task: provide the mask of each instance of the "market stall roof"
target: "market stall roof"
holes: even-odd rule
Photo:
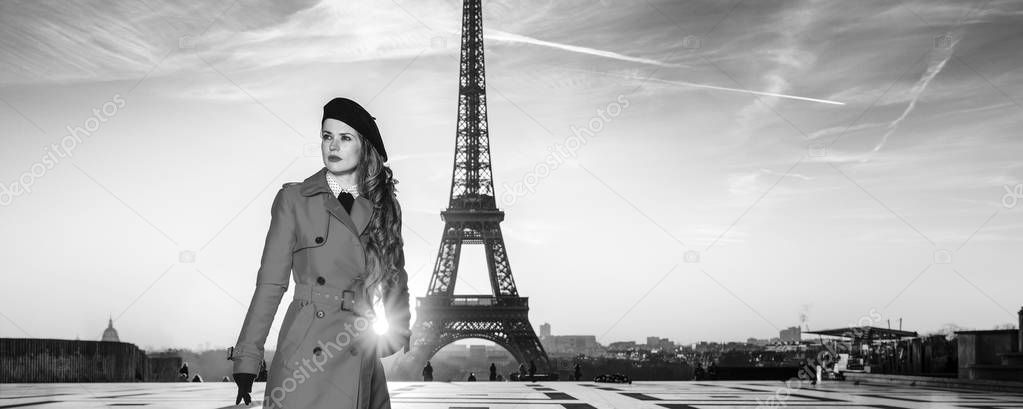
[[[850,327],[813,331],[804,331],[803,334],[814,334],[847,338],[855,340],[889,340],[898,339],[906,337],[916,337],[919,335],[914,331],[907,331],[869,326],[864,326],[860,327]]]

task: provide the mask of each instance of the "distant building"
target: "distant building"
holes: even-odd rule
[[[551,336],[551,328],[550,324],[545,322],[541,325],[540,326],[540,338],[549,337]]]
[[[693,348],[695,352],[711,352],[720,350],[720,347],[717,342],[711,342],[709,343],[705,341],[702,341],[697,344],[693,344]]]
[[[497,345],[486,345],[486,363],[488,367],[490,362],[499,365],[504,365],[516,362],[514,356],[501,346]]]
[[[71,383],[90,382],[174,382],[178,380],[177,372],[183,359],[175,354],[163,354],[157,353],[149,355],[134,344],[121,342],[110,317],[100,340],[81,341],[76,335],[76,340],[30,338],[0,338],[0,383],[32,383],[55,382]]]
[[[468,352],[468,360],[473,363],[481,363],[485,362],[487,355],[486,349],[486,345],[469,345]]]
[[[670,351],[675,349],[675,343],[667,338],[655,337],[647,337],[647,343],[646,345],[648,349],[652,350],[656,349],[661,350]]]
[[[591,356],[597,356],[603,354],[607,349],[598,343],[594,335],[552,335],[551,330],[551,324],[544,322],[540,327],[540,342],[546,352],[550,354],[569,354],[574,355],[583,354]]]
[[[747,339],[746,343],[750,345],[761,346],[765,346],[771,343],[769,339],[759,339],[751,337]]]
[[[71,383],[94,382],[142,382],[159,381],[152,376],[150,363],[145,353],[133,344],[118,342],[63,340],[59,339],[15,338],[0,338],[0,383],[37,383],[52,382]]]
[[[793,342],[797,342],[797,343],[801,341],[801,330],[799,326],[794,326],[780,331],[779,335],[780,341],[786,343]]]
[[[637,345],[635,341],[620,341],[618,342],[614,342],[609,345],[607,349],[616,350],[621,350],[634,349]]]
[[[581,354],[596,356],[602,354],[606,349],[597,342],[594,335],[551,335],[541,339],[541,343],[546,351],[553,354],[570,354],[574,355]]]
[[[113,328],[112,323],[112,316],[109,320],[108,327],[104,331],[102,336],[101,341],[108,342],[120,342],[118,332]]]

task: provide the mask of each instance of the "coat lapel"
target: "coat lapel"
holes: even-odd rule
[[[361,235],[371,220],[373,212],[373,203],[363,196],[357,197],[352,207],[351,214],[345,211],[339,200],[333,194],[326,180],[327,167],[322,167],[319,171],[305,179],[301,185],[301,192],[304,196],[311,197],[318,195],[322,197],[326,211],[345,225],[357,236]]]
[[[373,212],[373,205],[371,201],[360,194],[353,204],[350,216],[357,229],[357,234],[361,235],[368,225],[371,220]],[[343,207],[339,207],[343,212]]]

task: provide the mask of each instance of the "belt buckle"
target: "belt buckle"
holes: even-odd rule
[[[354,311],[355,299],[355,292],[350,290],[342,290],[342,296],[341,309],[347,311]],[[349,297],[348,293],[352,294]]]

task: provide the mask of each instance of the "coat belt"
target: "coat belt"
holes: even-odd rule
[[[361,292],[323,285],[315,284],[295,284],[294,300],[306,301],[318,304],[324,304],[338,306],[340,310],[349,311],[359,316],[373,318],[375,313]]]

